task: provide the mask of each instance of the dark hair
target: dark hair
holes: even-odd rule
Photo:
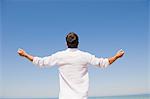
[[[78,43],[79,43],[78,39],[78,35],[76,33],[72,32],[68,33],[68,35],[66,36],[66,40],[68,48],[78,48]]]

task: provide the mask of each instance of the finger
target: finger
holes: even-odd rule
[[[19,48],[18,51],[23,51],[23,49]]]
[[[17,52],[18,53],[20,53],[19,49]]]
[[[119,52],[123,54],[125,52],[123,51],[121,52]]]
[[[123,54],[126,52],[122,51]]]
[[[121,57],[125,54],[123,53],[122,53]]]
[[[124,53],[123,49],[122,51],[119,52]]]
[[[20,55],[22,55],[22,53],[17,53]]]
[[[23,51],[21,50],[16,51],[19,53],[20,53]]]
[[[121,49],[116,52],[119,53],[123,51],[122,49]]]

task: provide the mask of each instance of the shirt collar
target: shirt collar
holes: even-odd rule
[[[67,51],[77,51],[79,49],[77,48],[67,48]]]

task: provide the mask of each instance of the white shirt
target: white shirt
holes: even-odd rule
[[[67,50],[61,51],[51,55],[51,56],[46,57],[42,58],[38,57],[34,57],[33,62],[35,64],[41,67],[58,65],[59,66],[59,70],[60,88],[59,99],[87,99],[88,95],[89,81],[88,69],[87,65],[89,64],[94,65],[100,67],[107,67],[109,64],[109,62],[107,58],[98,58],[91,54],[87,52],[80,51],[79,49],[75,48],[68,48]]]

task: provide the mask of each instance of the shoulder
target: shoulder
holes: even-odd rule
[[[92,54],[90,52],[86,51],[79,50],[81,54],[87,56],[91,56]]]
[[[54,56],[59,56],[65,53],[65,50],[62,50],[58,51],[51,55]]]

